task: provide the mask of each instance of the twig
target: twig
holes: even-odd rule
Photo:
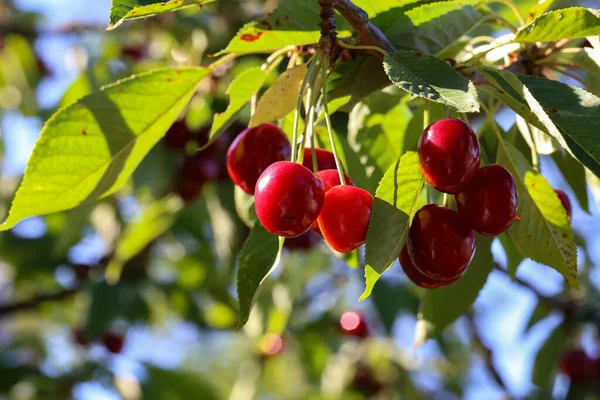
[[[47,301],[58,301],[67,299],[79,291],[79,287],[74,289],[65,289],[49,294],[41,294],[31,299],[16,302],[3,305],[0,305],[0,318],[6,317],[15,312],[30,310],[35,308]]]
[[[491,349],[484,343],[480,335],[472,314],[467,314],[467,320],[470,326],[475,344],[481,349],[482,355],[487,367],[495,381],[504,393],[505,398],[511,399],[508,389],[495,365],[493,361],[493,353]]]
[[[355,29],[363,44],[370,46],[376,46],[388,52],[394,52],[396,49],[389,41],[385,35],[374,25],[370,22],[368,14],[364,10],[352,3],[352,0],[334,0],[334,7],[350,24]],[[377,52],[373,53],[383,59],[383,55]]]

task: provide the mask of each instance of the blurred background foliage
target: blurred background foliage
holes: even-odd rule
[[[125,189],[101,201],[58,214],[28,219],[0,237],[0,398],[15,400],[38,399],[359,399],[377,396],[384,399],[547,398],[564,396],[569,386],[564,376],[557,375],[557,361],[565,348],[583,346],[590,356],[600,356],[596,325],[569,320],[575,309],[594,313],[600,297],[598,209],[593,186],[568,181],[569,164],[558,154],[542,157],[542,169],[552,184],[569,192],[574,205],[573,226],[578,236],[581,292],[568,291],[558,273],[505,252],[497,239],[492,248],[499,268],[494,271],[470,314],[461,318],[437,339],[413,348],[420,293],[395,266],[377,285],[370,300],[357,303],[363,284],[359,256],[337,258],[323,243],[310,238],[288,243],[280,269],[265,282],[246,328],[236,334],[235,257],[249,231],[236,210],[234,188],[223,169],[226,146],[248,121],[250,111],[245,109],[227,135],[201,156],[190,156],[177,140],[178,130],[192,136],[187,151],[206,140],[206,128],[215,113],[224,112],[229,102],[227,87],[243,70],[263,64],[264,56],[248,56],[218,68],[200,87],[182,118],[144,160]],[[260,17],[276,5],[273,1],[217,1],[198,13],[194,8],[127,23],[116,31],[105,32],[110,0],[0,0],[0,95],[1,141],[0,206],[5,213],[23,172],[25,162],[44,121],[63,106],[117,79],[166,65],[205,65],[247,21]],[[341,137],[346,164],[356,183],[372,191],[395,155],[385,158],[385,144],[373,142],[382,129],[406,131],[404,150],[415,147],[423,119],[397,90],[388,89],[364,100],[366,115],[358,132],[348,128],[349,114],[334,113],[334,127]],[[344,334],[338,325],[341,314],[355,309],[365,318],[369,335]],[[514,114],[502,110],[497,121],[508,131],[515,122]],[[200,183],[187,180],[185,168],[198,168],[207,177]],[[502,270],[509,263],[521,264],[516,282],[511,281]],[[351,61],[335,73],[334,82],[359,61]],[[120,273],[120,283],[110,286],[103,278]],[[490,28],[482,25],[473,35],[492,33]],[[524,11],[536,1],[518,1]],[[514,16],[500,6],[499,10],[508,20]],[[561,6],[580,4],[562,1]]]

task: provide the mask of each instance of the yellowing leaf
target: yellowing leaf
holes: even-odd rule
[[[283,118],[296,107],[300,93],[302,83],[307,72],[307,64],[301,64],[289,69],[280,75],[272,85],[267,89],[258,102],[256,110],[250,121],[249,127],[253,127],[266,122],[277,120]]]

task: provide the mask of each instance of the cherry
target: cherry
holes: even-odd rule
[[[315,155],[316,155],[318,171],[333,169],[337,169],[334,156],[332,152],[324,149],[315,148]],[[304,148],[304,154],[303,165],[307,168],[314,172],[311,148]]]
[[[454,194],[460,191],[461,187],[465,185],[479,167],[480,161],[480,150],[477,137],[470,127],[464,122],[458,119],[442,119],[433,123],[426,128],[420,138],[418,145],[418,152],[421,164],[421,170],[427,183],[437,190],[446,193]]]
[[[175,191],[180,198],[186,203],[190,203],[196,200],[201,193],[205,182],[200,182],[196,180],[182,179],[176,185]]]
[[[145,50],[143,46],[128,45],[121,47],[121,57],[129,59],[133,61],[139,61],[145,58]]]
[[[187,125],[184,119],[177,121],[171,126],[167,132],[164,137],[164,142],[165,146],[172,150],[181,152],[185,151],[186,144],[193,136]]]
[[[72,332],[73,338],[75,342],[76,343],[81,346],[85,346],[89,345],[90,342],[88,338],[86,330],[83,328],[76,328],[72,330]]]
[[[383,384],[373,375],[373,373],[366,368],[360,366],[357,372],[352,383],[353,388],[357,391],[366,396],[370,398],[379,394],[384,388]]]
[[[339,322],[339,326],[342,332],[347,335],[359,338],[367,338],[370,334],[369,329],[365,318],[362,314],[355,311],[346,311],[341,315]]]
[[[259,178],[256,184],[255,201],[256,212],[259,220],[267,231],[287,238],[298,236],[306,232],[317,218],[323,206],[325,193],[323,182],[309,170],[300,164],[287,161],[278,161],[266,168]]]
[[[331,189],[332,187],[341,185],[338,171],[335,169],[327,169],[325,170],[319,170],[316,174],[323,181],[325,188],[325,193]],[[310,228],[317,234],[322,237],[322,234],[318,224],[318,219]],[[344,174],[346,184],[351,186],[355,186],[351,178],[346,174]]]
[[[559,189],[554,189],[561,202],[567,213],[569,221],[571,221],[572,213],[572,207],[570,199],[567,194],[563,191]]]
[[[322,234],[329,245],[335,250],[341,253],[347,253],[357,248],[365,242],[372,209],[373,197],[369,192],[363,189],[352,186],[344,185],[331,188],[325,195],[325,199],[324,204],[318,219],[318,224]]]
[[[181,169],[180,175],[184,180],[196,181],[203,184],[203,183],[214,180],[219,176],[220,169],[218,164],[215,160],[205,157],[201,152],[193,157],[187,158],[184,162]]]
[[[303,251],[307,251],[311,249],[318,243],[319,239],[316,233],[310,230],[305,233],[297,237],[293,238],[286,239],[284,243],[284,247],[292,251],[296,250]]]
[[[410,228],[407,243],[408,251],[411,259],[418,270],[428,277],[441,281],[452,281],[463,275],[471,261],[475,252],[476,244],[475,232],[464,223],[460,215],[456,211],[432,204],[428,204],[417,211]]]
[[[449,285],[457,281],[461,277],[460,275],[453,279],[442,281],[431,278],[423,274],[416,268],[409,255],[407,246],[405,245],[400,253],[399,260],[401,266],[407,277],[415,284],[423,288],[433,289]]]
[[[117,354],[121,352],[124,346],[124,336],[119,334],[108,332],[102,336],[102,342],[106,349],[113,354]]]
[[[583,383],[593,378],[596,373],[596,363],[587,354],[583,349],[572,349],[564,353],[559,362],[560,370],[574,382],[579,383]]]
[[[267,123],[247,129],[239,135],[236,138],[231,144],[227,153],[227,169],[231,178],[235,184],[239,186],[246,192],[250,194],[254,194],[257,181],[263,172],[273,163],[289,158],[291,151],[290,143],[284,132],[275,125]]]
[[[499,235],[508,229],[516,218],[518,203],[518,196],[515,182],[510,172],[505,168],[497,164],[491,164],[476,171],[473,177],[463,190],[455,196],[458,212],[474,230],[484,235],[493,236]]]
[[[276,356],[280,354],[283,350],[284,344],[283,338],[279,335],[274,333],[267,333],[262,339],[260,343],[260,347],[261,351],[263,357],[267,358]]]

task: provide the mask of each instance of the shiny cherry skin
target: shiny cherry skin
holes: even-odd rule
[[[472,259],[476,248],[476,239],[475,232],[464,223],[462,218],[456,211],[433,204],[429,204],[423,207],[416,213],[409,231],[407,246],[410,257],[417,269],[427,277],[440,281],[453,281],[464,274]]]
[[[347,253],[357,248],[365,242],[372,209],[373,197],[369,192],[363,189],[347,185],[332,187],[325,195],[325,199],[324,204],[318,219],[318,223],[321,233],[328,244],[336,251],[342,253]]]
[[[468,124],[458,119],[442,119],[431,124],[423,132],[418,143],[418,152],[421,164],[421,170],[427,183],[439,191],[452,194],[458,193],[462,187],[468,182],[480,165],[480,149],[478,139]]]
[[[334,156],[332,152],[324,149],[316,148],[315,149],[318,171],[333,169],[337,169]],[[305,148],[304,151],[303,165],[307,168],[314,172],[311,148]]]
[[[570,199],[567,194],[563,191],[559,189],[554,189],[555,192],[559,198],[561,202],[567,213],[569,221],[571,221],[572,213],[572,207]]]
[[[124,346],[124,336],[119,334],[108,332],[103,335],[101,340],[106,349],[113,354],[117,354],[121,352]]]
[[[363,314],[355,311],[345,311],[340,318],[339,323],[340,330],[346,335],[355,337],[360,338],[367,338],[370,334],[369,327]]]
[[[310,250],[319,243],[320,239],[314,231],[310,230],[305,233],[297,237],[287,239],[284,243],[285,248],[291,251],[308,251]]]
[[[405,245],[400,253],[399,260],[401,267],[408,278],[416,285],[428,289],[434,289],[449,285],[457,281],[462,276],[460,275],[453,279],[444,281],[437,280],[429,277],[420,272],[414,265],[409,255],[407,246]]]
[[[320,178],[300,164],[287,161],[279,161],[271,165],[261,174],[256,185],[255,200],[255,206],[258,219],[268,232],[288,238],[298,236],[306,232],[317,218],[323,206],[325,193],[323,183]]]
[[[328,169],[319,171],[315,174],[320,177],[324,184],[326,194],[332,187],[341,185],[338,172],[336,169]],[[322,237],[322,234],[318,225],[318,219],[310,228],[318,235]],[[355,186],[351,178],[346,174],[344,174],[346,184],[351,186]]]
[[[597,368],[595,360],[591,359],[583,349],[571,349],[564,353],[559,362],[560,371],[570,378],[572,382],[579,383],[584,383],[595,377],[597,373],[596,368]]]
[[[266,123],[247,129],[235,138],[228,150],[226,158],[227,168],[229,174],[234,183],[240,187],[248,194],[254,194],[257,180],[266,169],[272,164],[278,161],[286,160],[290,157],[291,151],[290,143],[284,132],[274,124]]]
[[[516,218],[518,205],[518,196],[515,182],[513,177],[507,169],[497,164],[491,164],[478,170],[462,192],[458,193],[455,197],[458,212],[470,227],[483,235],[494,236],[504,233],[512,224]]]

